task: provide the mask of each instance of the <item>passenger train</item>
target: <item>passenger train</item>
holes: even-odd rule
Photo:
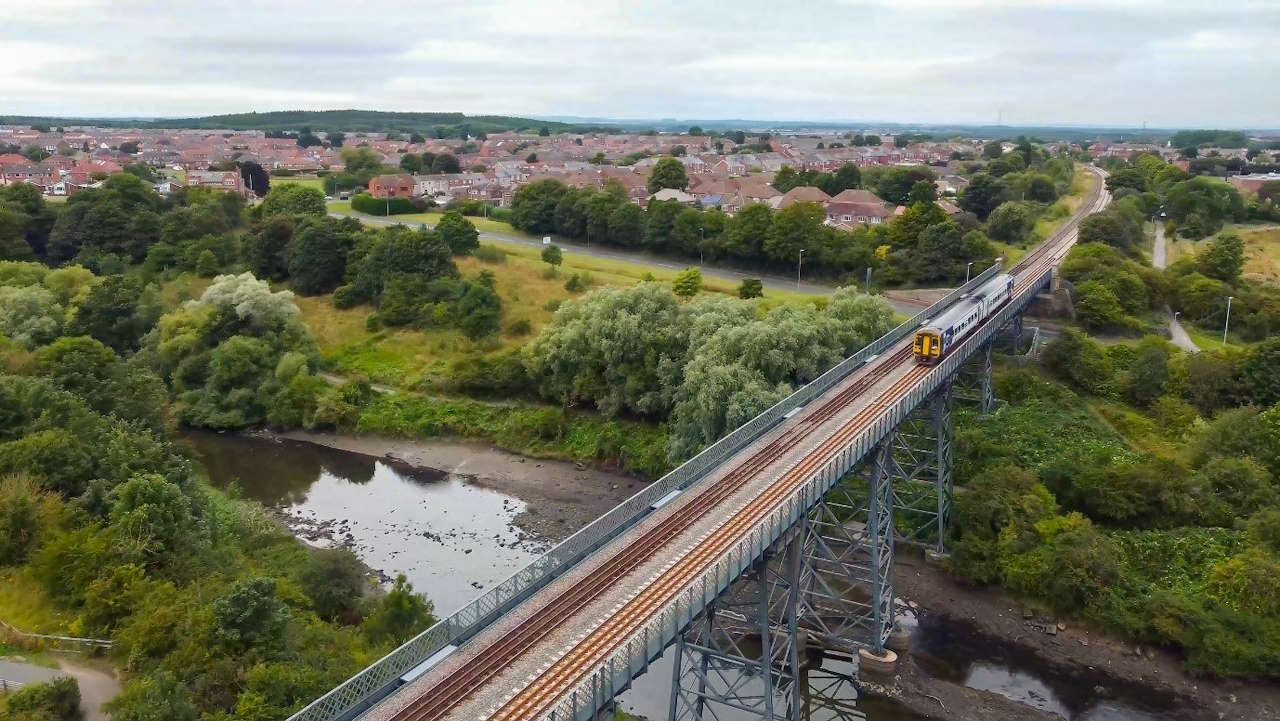
[[[913,349],[917,364],[936,365],[959,342],[1012,298],[1014,287],[1013,277],[1008,274],[998,274],[972,292],[963,296],[942,313],[925,321],[915,335]]]

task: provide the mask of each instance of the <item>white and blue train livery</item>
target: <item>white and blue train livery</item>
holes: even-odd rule
[[[913,350],[917,363],[931,365],[938,363],[955,345],[1012,298],[1014,286],[1013,276],[1007,274],[998,274],[972,292],[963,296],[942,313],[925,321],[915,334]]]

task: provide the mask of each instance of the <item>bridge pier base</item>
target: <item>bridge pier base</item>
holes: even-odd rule
[[[776,544],[782,552],[767,554],[743,580],[730,587],[708,607],[678,639],[669,712],[670,721],[697,721],[721,718],[727,708],[736,717],[768,721],[797,719],[801,700],[799,683],[806,636],[798,628],[797,619],[802,536],[794,531]]]

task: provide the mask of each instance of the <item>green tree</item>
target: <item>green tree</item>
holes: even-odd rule
[[[277,215],[300,215],[323,216],[327,213],[323,191],[304,185],[279,183],[268,191],[261,205],[262,218],[270,218]]]
[[[447,211],[436,225],[435,231],[448,246],[454,255],[468,255],[479,247],[478,232],[473,224],[460,213],[456,211]]]
[[[1236,283],[1244,266],[1244,247],[1242,238],[1234,233],[1222,233],[1211,239],[1207,247],[1197,254],[1196,261],[1201,273],[1209,277],[1229,283]]]
[[[242,239],[242,255],[249,268],[257,277],[272,280],[284,280],[288,275],[287,250],[294,236],[296,228],[292,218],[280,215],[254,226]]]
[[[913,184],[907,198],[907,204],[924,203],[934,203],[937,199],[937,189],[935,184],[929,181],[921,180]]]
[[[566,405],[582,402],[592,402],[602,413],[612,416],[624,411],[658,417],[670,410],[670,387],[664,388],[659,366],[664,358],[679,363],[686,347],[678,329],[681,306],[669,288],[655,283],[643,283],[631,289],[598,289],[563,304],[543,331],[523,351],[525,366],[543,396]]]
[[[399,167],[406,172],[413,174],[421,173],[424,169],[422,156],[412,153],[404,153],[399,162]]]
[[[555,244],[544,247],[541,253],[541,259],[550,266],[553,273],[563,261],[563,251]]]
[[[196,273],[201,277],[209,278],[215,276],[219,270],[217,258],[211,250],[206,248],[200,252],[196,264]]]
[[[730,253],[740,258],[753,260],[761,258],[764,253],[764,246],[773,223],[773,210],[765,203],[752,203],[744,207],[730,219],[725,234],[726,245]]]
[[[822,206],[816,203],[800,202],[778,211],[774,216],[762,249],[767,258],[780,263],[788,263],[798,260],[800,249],[812,249],[824,235],[826,216]]]
[[[21,346],[30,349],[55,339],[62,331],[64,312],[54,294],[42,287],[35,286],[25,287],[0,286],[0,334],[7,336]]]
[[[672,283],[673,292],[679,297],[687,299],[692,297],[698,293],[701,289],[703,280],[702,275],[699,269],[695,267],[689,267],[677,274]]]
[[[180,548],[191,553],[199,544],[189,499],[180,488],[157,474],[138,474],[113,489],[110,495],[110,519],[112,526],[118,530],[122,545],[152,562],[158,562]]]
[[[199,721],[200,714],[192,703],[185,684],[166,670],[137,677],[129,682],[122,693],[104,706],[114,721]]]
[[[35,547],[42,533],[42,524],[49,521],[55,501],[52,495],[41,489],[36,479],[23,474],[0,475],[0,565],[7,566],[23,563]]]
[[[286,629],[290,615],[288,607],[277,598],[276,582],[272,579],[259,577],[236,582],[227,593],[213,602],[212,611],[214,621],[213,630],[214,641],[231,652],[254,651],[262,657],[270,658],[284,650]]]
[[[990,213],[1003,202],[1008,189],[1004,181],[986,173],[978,173],[971,177],[969,184],[959,194],[958,203],[963,209],[973,213],[981,220],[985,220]]]
[[[396,578],[392,588],[367,616],[363,624],[364,631],[372,638],[388,640],[396,644],[402,643],[434,623],[433,608],[431,602],[415,591],[404,575],[400,573]]]
[[[558,204],[568,189],[562,182],[552,179],[546,179],[526,184],[516,191],[513,199],[511,211],[512,225],[517,229],[536,234],[556,232],[555,213]]]
[[[1240,386],[1253,402],[1262,406],[1269,406],[1280,402],[1280,337],[1273,336],[1250,348],[1239,362],[1238,371]]]
[[[610,242],[623,247],[632,248],[641,246],[644,242],[645,220],[644,211],[631,203],[625,203],[617,206],[610,214],[608,220],[608,237]]]
[[[1143,407],[1148,406],[1163,395],[1170,380],[1169,353],[1162,341],[1154,338],[1147,338],[1140,343],[1130,364],[1127,388],[1127,395],[1135,404]]]
[[[1008,243],[1020,243],[1024,240],[1033,222],[1033,218],[1024,204],[1020,202],[1010,201],[1001,204],[990,213],[987,219],[987,232],[991,238]]]
[[[148,292],[137,278],[131,275],[112,275],[105,278],[90,288],[83,301],[77,305],[68,326],[69,333],[89,335],[120,353],[131,352],[137,348],[143,335],[153,326],[160,314],[160,303],[158,298]]]
[[[315,551],[309,564],[300,573],[299,580],[304,590],[312,600],[317,614],[326,619],[353,622],[358,616],[364,595],[369,584],[365,577],[365,571],[361,562],[352,552],[344,548],[334,548]]]
[[[752,278],[746,278],[741,283],[738,290],[738,296],[743,299],[747,299],[763,297],[763,286],[760,279]]]
[[[651,170],[646,186],[648,192],[652,194],[666,188],[678,189],[682,190],[688,187],[689,181],[684,165],[679,161],[673,158],[660,158]]]
[[[997,140],[992,140],[984,144],[983,149],[983,157],[987,159],[992,159],[1001,157],[1003,154],[1003,150],[1001,142]]]
[[[286,250],[286,267],[294,289],[305,295],[321,294],[333,291],[342,280],[347,263],[347,256],[351,247],[351,238],[336,224],[322,218],[321,222],[308,224],[300,229],[290,242]]]
[[[442,153],[431,158],[431,174],[451,174],[461,172],[461,166],[456,156],[449,153]],[[423,154],[425,164],[427,154]]]
[[[1082,323],[1088,328],[1113,329],[1123,327],[1126,319],[1125,310],[1114,292],[1108,287],[1097,281],[1087,281],[1076,286],[1076,309]]]

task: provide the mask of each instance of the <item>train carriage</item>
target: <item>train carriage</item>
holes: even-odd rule
[[[926,320],[916,332],[913,344],[913,353],[918,364],[935,365],[959,342],[1012,298],[1014,282],[1010,274],[998,274],[971,293],[965,295],[937,316]]]

